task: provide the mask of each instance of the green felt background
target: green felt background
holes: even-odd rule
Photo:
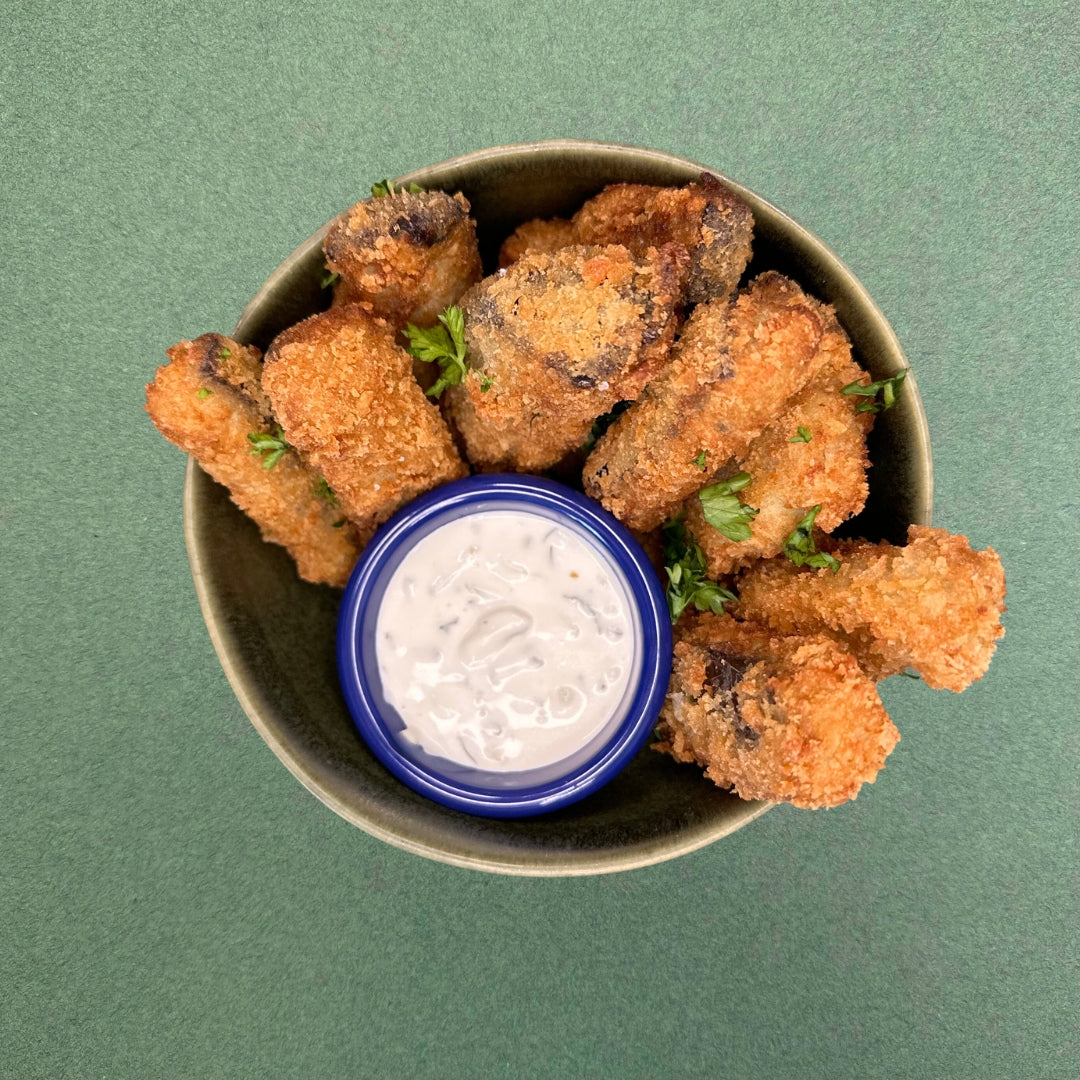
[[[279,0],[13,1],[0,28],[0,311],[2,614],[0,621],[0,1077],[741,1077],[1072,1077],[1078,1074],[1077,563],[1078,507],[1078,19],[1066,3],[964,4],[489,2],[286,4]],[[158,438],[142,411],[143,386],[174,340],[232,326],[246,300],[290,249],[379,178],[486,145],[560,135],[651,145],[704,161],[767,196],[825,239],[851,266],[888,314],[916,369],[935,445],[937,523],[1000,551],[1009,577],[1008,631],[988,677],[960,697],[895,678],[882,691],[904,738],[878,782],[845,808],[813,814],[780,807],[730,838],[675,862],[612,877],[560,880],[505,879],[432,863],[384,845],[338,819],[297,784],[250,727],[222,675],[196,605],[181,534],[182,455]]]

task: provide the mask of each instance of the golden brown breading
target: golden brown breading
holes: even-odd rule
[[[686,301],[691,304],[730,297],[750,259],[753,227],[752,213],[746,202],[709,173],[703,173],[700,182],[677,188],[629,184],[613,184],[585,203],[573,218],[574,242],[581,244],[621,244],[639,256],[649,248],[671,242],[683,245],[692,256],[686,283]]]
[[[789,401],[786,411],[753,441],[745,458],[725,473],[747,472],[753,480],[737,494],[742,503],[760,510],[751,524],[752,537],[744,541],[732,541],[705,521],[700,500],[695,495],[685,502],[687,529],[703,550],[711,578],[729,574],[757,559],[779,555],[787,538],[812,506],[821,505],[814,524],[827,534],[863,508],[867,494],[866,469],[870,466],[865,441],[873,421],[873,413],[856,411],[860,399],[840,394],[840,389],[865,374],[851,358],[850,345],[843,331],[834,323],[835,329],[825,333],[819,350],[828,357],[820,373]],[[810,441],[791,441],[802,427],[810,435]]]
[[[686,257],[684,249],[672,245],[638,260],[618,245],[604,248],[568,247],[552,253],[528,252],[512,266],[485,279],[462,297],[470,372],[462,384],[451,388],[444,397],[449,415],[463,437],[470,461],[481,468],[539,472],[585,442],[594,420],[621,400],[636,398],[647,381],[667,362],[676,322],[676,309]]]
[[[503,268],[509,267],[528,251],[552,252],[575,243],[572,223],[568,219],[554,218],[549,220],[535,219],[523,223],[505,240],[500,248],[498,259],[498,267]]]
[[[440,191],[413,193],[401,189],[391,195],[370,198],[354,205],[335,220],[323,243],[328,268],[341,276],[335,289],[334,306],[366,301],[371,311],[401,331],[409,321],[424,328],[434,325],[438,315],[482,275],[474,221],[469,218],[469,203],[461,193],[452,196]]]
[[[395,343],[393,328],[356,304],[314,315],[278,335],[267,350],[263,384],[288,440],[332,487],[342,512],[363,529],[384,522],[402,504],[440,484],[467,474],[437,407],[425,397],[412,375],[410,356]]]
[[[872,783],[900,736],[881,703],[874,683],[861,672],[853,655],[825,636],[785,638],[727,616],[705,615],[682,621],[676,631],[675,659],[668,697],[661,714],[657,750],[706,767],[706,775],[721,787],[733,787],[741,798],[785,801],[806,809],[834,806],[856,797],[863,783]]]
[[[878,678],[912,667],[931,688],[960,691],[983,676],[1004,630],[1000,622],[1005,596],[1005,579],[1000,559],[992,548],[975,553],[966,537],[930,527],[911,525],[905,548],[859,540],[833,543],[828,548],[841,563],[838,573],[796,567],[785,558],[753,564],[738,581],[740,617],[761,621],[784,633],[841,633],[864,667]]]
[[[714,475],[746,456],[750,444],[818,370],[823,361],[818,348],[822,333],[821,307],[790,280],[773,271],[760,275],[730,303],[719,299],[695,308],[672,352],[672,362],[601,438],[587,461],[583,477],[585,491],[632,528],[645,532],[657,527],[704,483],[697,460],[703,451]]]
[[[158,368],[153,382],[146,387],[147,409],[155,425],[166,438],[193,456],[209,475],[228,488],[233,501],[258,524],[264,540],[284,546],[294,558],[301,578],[312,582],[343,586],[368,537],[343,520],[343,513],[320,495],[319,476],[305,468],[294,450],[289,450],[268,470],[262,457],[253,452],[248,433],[272,433],[275,428],[260,381],[260,354],[256,348],[243,346],[222,335],[208,334],[191,341],[182,341],[167,351],[171,363]]]

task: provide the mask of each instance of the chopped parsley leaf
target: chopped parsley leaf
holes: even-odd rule
[[[394,182],[385,179],[372,185],[371,189],[372,197],[382,197],[391,196],[398,193],[398,191],[404,191],[414,194],[422,193],[425,189],[414,183],[410,183],[399,189],[395,187]]]
[[[197,397],[201,400],[206,398],[212,395],[213,391],[204,387],[199,389],[197,393]]]
[[[675,624],[687,606],[693,605],[697,610],[723,614],[725,602],[737,600],[737,595],[706,578],[707,568],[701,548],[688,537],[682,515],[665,523],[661,530],[664,546],[664,561],[668,582],[666,594],[671,622]]]
[[[264,468],[269,469],[274,467],[290,447],[285,438],[283,430],[279,424],[273,434],[262,432],[253,432],[248,434],[247,439],[253,445],[252,453],[264,456],[262,463]]]
[[[331,287],[336,284],[340,277],[338,273],[327,270],[321,280],[321,288],[325,289]]]
[[[707,451],[703,448],[689,464],[693,465],[703,472],[706,470],[706,463]]]
[[[790,443],[809,443],[812,439],[812,434],[809,429],[803,426],[799,426],[797,429],[797,434],[790,439],[789,440]]]
[[[741,542],[750,539],[752,535],[750,526],[759,510],[741,503],[735,493],[749,485],[752,479],[749,473],[741,472],[727,480],[709,486],[699,491],[699,498],[706,521],[733,542]]]
[[[814,542],[812,534],[814,522],[822,508],[820,504],[813,507],[807,515],[799,522],[783,544],[783,553],[797,566],[805,565],[816,568],[828,568],[835,574],[840,568],[840,563],[835,557],[828,553],[818,551]]]
[[[907,375],[907,369],[903,369],[894,376],[864,385],[857,381],[851,383],[841,388],[841,393],[869,398],[857,406],[856,412],[880,413],[890,408],[895,404],[899,390]]]
[[[313,486],[314,494],[327,502],[332,506],[337,506],[336,497],[325,478],[319,477]]]
[[[423,330],[409,323],[404,332],[410,343],[408,351],[412,356],[426,363],[437,363],[441,373],[435,384],[426,391],[427,396],[437,399],[447,387],[461,383],[467,371],[465,363],[466,347],[464,335],[464,315],[459,307],[451,305],[438,318],[442,325]]]

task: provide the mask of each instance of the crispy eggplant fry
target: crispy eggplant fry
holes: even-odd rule
[[[906,547],[857,540],[832,543],[828,549],[840,562],[838,573],[796,567],[783,557],[751,566],[738,581],[740,617],[763,622],[783,633],[834,633],[842,636],[865,669],[877,679],[910,668],[919,673],[930,688],[960,691],[983,676],[1004,630],[1000,621],[1005,599],[1005,581],[1000,559],[992,548],[976,553],[967,538],[931,527],[911,525]]]
[[[451,388],[444,397],[448,413],[463,438],[470,461],[479,468],[538,471],[552,465],[587,439],[594,420],[620,401],[633,399],[668,360],[686,258],[685,249],[672,244],[639,260],[617,245],[604,248],[568,247],[553,253],[529,252],[510,267],[482,281],[462,297],[470,372],[462,384]]]
[[[729,616],[705,615],[681,621],[676,633],[675,659],[669,693],[661,714],[657,750],[705,766],[707,776],[721,787],[731,787],[741,798],[785,801],[806,809],[834,806],[855,798],[864,783],[872,783],[900,737],[877,695],[875,684],[861,672],[854,657],[830,637],[782,637],[749,623],[738,623]]]
[[[814,524],[827,534],[863,508],[867,494],[866,470],[870,467],[865,440],[873,421],[872,412],[857,413],[858,400],[840,393],[841,387],[859,379],[865,373],[853,362],[847,337],[835,322],[822,337],[821,353],[829,358],[818,375],[790,400],[786,411],[753,441],[745,458],[731,471],[749,473],[752,481],[737,494],[741,503],[759,510],[751,525],[752,536],[747,540],[734,541],[706,522],[699,497],[693,495],[686,503],[686,526],[704,553],[711,578],[731,573],[759,559],[775,556],[783,550],[784,541],[812,506],[822,506]]]
[[[258,525],[265,540],[284,546],[295,560],[300,576],[307,581],[343,586],[368,536],[355,529],[325,495],[318,475],[304,466],[295,451],[287,449],[269,469],[247,437],[253,433],[273,434],[275,427],[260,380],[260,353],[254,348],[243,346],[222,335],[206,334],[192,341],[182,341],[167,351],[171,363],[158,368],[153,382],[146,387],[147,409],[156,427],[169,440],[193,456],[209,475],[228,488],[232,499]]]
[[[461,193],[452,196],[440,191],[414,193],[402,189],[391,195],[370,198],[354,205],[335,220],[323,243],[328,269],[340,275],[334,294],[334,306],[360,302],[368,303],[373,314],[385,319],[399,331],[409,322],[429,328],[446,307],[456,302],[465,289],[481,278],[481,268],[474,221],[469,218],[469,203]]]
[[[549,253],[571,245],[575,243],[572,223],[567,219],[556,218],[548,220],[534,219],[523,223],[504,241],[499,251],[498,264],[500,268],[509,267],[528,251]]]
[[[280,334],[267,349],[263,385],[288,439],[332,487],[342,512],[364,530],[385,521],[399,506],[439,484],[467,474],[437,407],[425,397],[412,375],[410,356],[395,343],[393,327],[356,304],[314,315]]]
[[[587,461],[583,476],[585,491],[631,527],[645,532],[657,527],[703,484],[702,453],[712,476],[745,457],[752,440],[783,411],[790,396],[800,390],[818,371],[825,359],[819,351],[823,322],[821,305],[805,295],[796,284],[776,272],[761,274],[732,302],[717,300],[697,307],[686,324],[665,370],[599,440]]]
[[[730,297],[750,259],[753,227],[752,213],[746,202],[709,173],[703,173],[700,182],[677,188],[629,184],[613,184],[585,203],[573,217],[574,242],[581,244],[621,244],[640,257],[647,249],[671,242],[683,245],[691,255],[685,298],[691,304]]]

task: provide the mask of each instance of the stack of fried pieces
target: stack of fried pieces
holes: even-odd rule
[[[303,579],[341,587],[374,529],[415,496],[471,471],[579,471],[583,487],[657,552],[661,527],[675,521],[687,564],[666,570],[671,583],[695,560],[711,592],[697,592],[675,627],[675,662],[655,748],[706,767],[707,776],[745,798],[781,799],[802,807],[836,806],[873,780],[899,736],[880,702],[876,682],[899,671],[917,674],[931,687],[961,690],[985,673],[1001,630],[1005,578],[994,550],[974,552],[965,537],[913,525],[904,548],[827,536],[864,506],[873,394],[833,310],[775,271],[737,287],[751,257],[753,220],[747,203],[709,174],[681,189],[617,183],[585,203],[571,220],[527,221],[502,244],[498,271],[483,280],[475,228],[465,196],[386,186],[336,219],[323,244],[334,292],[329,308],[278,334],[265,353],[215,333],[177,344],[147,389],[148,411],[162,434],[193,456],[259,526],[265,539],[288,548]],[[463,314],[466,375],[432,401],[432,371],[408,352],[407,327],[429,327],[455,303]],[[740,530],[715,528],[704,493],[720,491],[745,516]],[[716,596],[736,596],[727,612]]]

